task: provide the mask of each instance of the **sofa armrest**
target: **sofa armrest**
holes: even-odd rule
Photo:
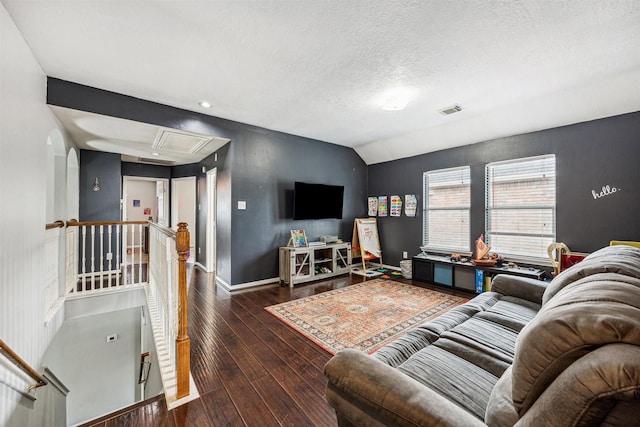
[[[493,279],[491,285],[491,291],[505,295],[519,298],[533,302],[537,304],[541,304],[543,295],[548,285],[548,282],[529,278],[505,274],[498,274]]]
[[[325,366],[325,374],[329,380],[327,388],[327,400],[336,409],[339,418],[346,419],[355,425],[375,425],[379,424],[405,426],[449,426],[453,427],[472,426],[486,426],[481,420],[417,381],[405,375],[393,368],[362,352],[350,348],[336,354]],[[363,422],[362,416],[372,417],[371,422]]]

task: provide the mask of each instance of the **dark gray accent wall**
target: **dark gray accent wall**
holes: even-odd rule
[[[201,167],[197,163],[182,165],[171,166],[171,178],[179,178],[197,176],[201,172]]]
[[[79,179],[80,183],[79,202],[79,221],[93,222],[98,221],[117,221],[121,219],[120,201],[121,195],[121,163],[119,154],[108,153],[86,150],[80,150],[80,164]],[[93,185],[96,177],[99,178],[101,190],[97,192],[93,192]]]
[[[79,191],[79,222],[121,221],[121,208],[120,204],[121,194],[121,163],[119,154],[108,153],[86,150],[80,150]],[[109,244],[108,240],[102,242],[102,249],[100,241],[96,238],[93,245],[95,253],[108,252]],[[111,248],[118,248],[119,246],[115,235],[111,235]],[[96,176],[100,184],[100,191],[94,192],[93,188]],[[88,256],[85,262],[86,272],[91,270],[91,261]],[[108,269],[108,262],[105,258],[103,268]],[[82,271],[82,260],[79,258],[79,271]]]
[[[231,230],[233,238],[232,253],[232,278],[235,284],[278,275],[278,254],[276,248],[287,245],[291,229],[305,229],[308,240],[317,240],[324,235],[337,235],[346,241],[350,240],[354,218],[366,214],[366,165],[352,149],[299,137],[261,129],[248,129],[237,137],[230,145],[233,188],[231,206],[233,220]],[[336,185],[344,186],[343,219],[293,220],[291,203],[295,181]],[[246,210],[238,210],[238,201],[246,201]]]
[[[121,168],[122,176],[129,176],[144,177],[155,178],[170,179],[172,175],[171,167],[158,165],[127,162],[122,162]]]
[[[199,252],[196,259],[202,264],[206,265],[207,256],[206,239],[207,212],[208,200],[206,172],[202,173],[202,166],[208,171],[216,169],[217,184],[216,189],[217,193],[216,200],[216,243],[217,247],[216,256],[216,274],[230,284],[232,271],[231,256],[232,239],[231,234],[232,215],[231,204],[231,162],[229,154],[231,143],[227,143],[214,154],[204,159],[201,163],[200,172],[197,176],[197,194],[198,202],[202,207],[197,213],[198,217],[197,224],[197,243]]]
[[[217,276],[230,285],[276,278],[278,274],[278,247],[286,245],[290,235],[289,230],[303,228],[312,241],[325,234],[338,235],[346,241],[350,240],[354,218],[366,215],[367,166],[352,149],[175,108],[119,94],[56,79],[49,77],[47,100],[49,104],[226,138],[232,141],[203,161],[196,167],[198,204],[203,208],[198,211],[198,226],[196,231],[197,261],[206,264],[206,176],[200,169],[217,167]],[[292,192],[295,181],[302,181],[346,186],[342,220],[293,221],[291,211]],[[237,210],[238,201],[247,201],[247,210]],[[172,169],[172,173],[183,173],[185,169]]]
[[[410,256],[418,252],[422,242],[422,174],[426,171],[467,165],[471,166],[471,248],[475,239],[484,232],[484,219],[485,165],[490,162],[549,154],[556,154],[557,183],[556,240],[566,243],[571,250],[590,252],[607,245],[610,240],[640,240],[640,226],[635,214],[640,208],[639,186],[640,182],[640,169],[637,162],[640,157],[640,112],[637,112],[588,122],[499,139],[369,166],[368,196],[417,194],[420,201],[416,218],[400,217],[377,218],[384,263],[398,265],[404,251],[408,251]],[[607,186],[611,189],[609,195],[598,196]]]

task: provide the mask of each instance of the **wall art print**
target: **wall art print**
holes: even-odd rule
[[[405,195],[405,215],[408,217],[415,217],[417,208],[417,199],[416,195]]]
[[[378,199],[378,216],[380,217],[384,217],[388,216],[387,196],[379,196]]]
[[[399,217],[401,216],[402,208],[402,199],[400,196],[396,195],[392,195],[390,198],[390,216],[395,217]]]
[[[377,197],[369,197],[368,200],[368,216],[377,216],[378,206],[378,201]]]

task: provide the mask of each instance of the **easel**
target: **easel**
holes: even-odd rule
[[[360,256],[362,260],[363,271],[367,271],[365,262],[373,259],[378,259],[380,268],[383,268],[382,261],[381,252],[377,228],[376,218],[355,218],[354,223],[352,242],[352,252],[354,258]]]

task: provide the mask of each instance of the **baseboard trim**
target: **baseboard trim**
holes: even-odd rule
[[[383,265],[384,268],[399,271],[401,271],[401,268],[399,266],[395,266],[384,264]]]
[[[250,282],[246,282],[233,285],[228,284],[227,282],[220,278],[216,276],[216,283],[227,291],[230,292],[256,287],[270,285],[279,282],[279,277],[272,278],[255,281]]]
[[[194,265],[194,267],[198,267],[204,271],[205,272],[212,272],[214,271],[209,271],[204,265],[199,262],[195,262]]]

